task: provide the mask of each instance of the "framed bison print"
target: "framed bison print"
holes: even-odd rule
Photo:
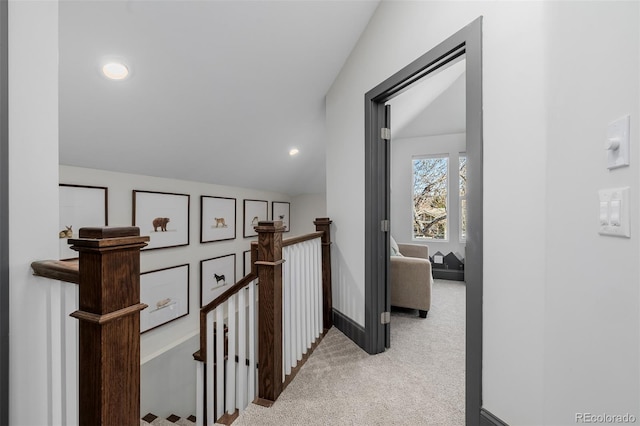
[[[68,240],[72,238],[78,238],[78,232],[81,227],[102,227],[108,225],[108,210],[107,206],[108,198],[108,190],[106,187],[84,186],[79,185],[59,184],[59,225],[58,229],[59,247],[59,253],[60,259],[66,260],[78,257],[78,253],[70,249]]]
[[[186,194],[180,194],[133,190],[133,226],[139,227],[141,235],[150,237],[150,243],[142,250],[147,250],[172,247],[184,246],[189,244],[189,210],[190,196]]]
[[[201,196],[201,243],[229,240],[236,239],[236,199],[232,198],[205,196]]]
[[[189,314],[189,263],[163,269],[140,273],[140,302],[149,306],[140,313],[140,331],[143,333]]]
[[[200,265],[201,273],[200,299],[202,308],[212,301],[235,283],[235,276],[236,254],[230,254],[201,261]]]
[[[263,200],[255,200],[245,199],[243,206],[243,219],[244,223],[243,236],[246,238],[256,236],[258,235],[254,228],[254,227],[258,225],[258,222],[268,220],[268,202]]]

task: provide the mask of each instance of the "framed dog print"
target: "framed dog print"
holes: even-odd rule
[[[236,282],[235,273],[236,257],[235,253],[200,261],[201,278],[200,295],[201,307],[204,307]]]
[[[268,220],[268,202],[263,200],[256,200],[244,199],[243,212],[244,230],[243,234],[245,238],[256,236],[258,235],[254,228],[261,221]]]
[[[140,329],[141,333],[148,331],[187,315],[189,311],[189,263],[163,269],[140,273],[140,302],[149,306],[140,312]]]
[[[108,189],[105,187],[59,184],[59,253],[60,259],[66,260],[78,257],[78,253],[70,249],[68,242],[69,238],[77,238],[79,229],[83,227],[100,227],[108,225]]]
[[[150,236],[150,242],[143,250],[183,246],[189,245],[189,208],[190,196],[186,194],[180,194],[133,190],[133,225],[139,227],[141,235]]]
[[[272,204],[272,221],[282,221],[285,228],[284,232],[290,232],[290,202],[281,202],[273,201]]]
[[[201,196],[201,243],[229,240],[236,239],[236,199],[232,198],[205,196]]]

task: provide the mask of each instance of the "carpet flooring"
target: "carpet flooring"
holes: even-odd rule
[[[465,395],[465,283],[453,281],[435,280],[432,292],[432,306],[426,319],[418,318],[417,311],[394,309],[391,315],[391,348],[381,354],[370,356],[335,328],[331,329],[292,382],[272,407],[266,408],[251,404],[239,417],[233,425],[432,425],[437,426],[464,425]]]

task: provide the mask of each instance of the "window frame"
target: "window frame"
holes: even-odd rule
[[[437,153],[435,154],[415,154],[411,156],[411,176],[410,199],[410,208],[411,240],[414,242],[450,242],[450,225],[449,221],[450,217],[450,201],[451,157],[450,153]],[[443,158],[447,160],[446,175],[446,212],[447,214],[445,230],[445,237],[442,239],[430,237],[416,237],[413,225],[414,221],[414,197],[415,177],[414,160],[437,159]]]

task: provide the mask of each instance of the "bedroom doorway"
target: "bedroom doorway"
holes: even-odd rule
[[[429,78],[463,58],[465,63],[466,137],[466,160],[468,183],[466,201],[467,206],[465,271],[466,291],[466,308],[465,413],[467,425],[480,425],[482,365],[482,210],[483,203],[482,188],[482,63],[481,38],[482,18],[479,18],[365,94],[365,315],[366,349],[370,354],[380,353],[390,346],[390,326],[389,322],[390,302],[389,282],[390,274],[389,246],[390,240],[390,141],[391,113],[388,102],[414,86],[423,78]]]

